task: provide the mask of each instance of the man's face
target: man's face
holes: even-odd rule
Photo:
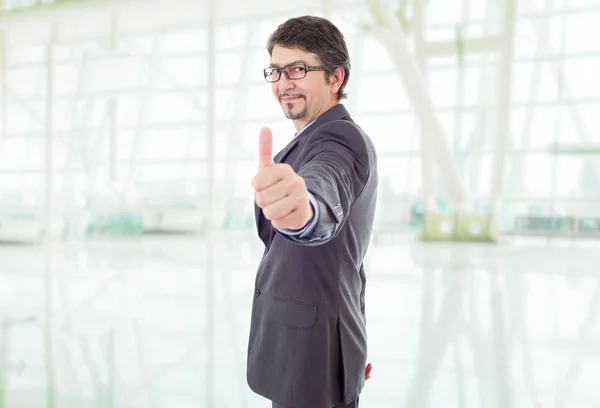
[[[275,97],[279,102],[286,117],[295,121],[299,128],[304,126],[323,113],[337,102],[336,94],[332,93],[333,85],[326,80],[326,73],[322,71],[309,71],[303,79],[289,80],[282,71],[280,81],[272,83],[272,91]],[[320,63],[315,54],[307,52],[297,48],[286,48],[279,45],[274,46],[271,57],[271,66],[281,68],[294,63],[303,63],[307,66],[319,66]]]

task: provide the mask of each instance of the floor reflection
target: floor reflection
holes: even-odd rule
[[[251,393],[245,383],[245,354],[255,269],[262,251],[254,235],[220,236],[209,246],[200,238],[156,237],[137,241],[56,244],[50,248],[0,247],[1,346],[0,351],[0,407],[42,407],[54,400],[57,407],[181,408],[192,407],[269,407],[268,401]],[[413,407],[600,407],[596,386],[600,371],[600,324],[597,313],[600,300],[600,252],[595,242],[524,240],[500,246],[461,244],[422,244],[404,235],[388,242],[378,241],[369,253],[367,299],[369,354],[375,368],[361,399],[361,405],[372,408]],[[54,384],[54,393],[47,392],[48,383]]]

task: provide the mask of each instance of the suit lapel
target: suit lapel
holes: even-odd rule
[[[341,119],[350,116],[347,110],[343,104],[337,104],[318,118],[306,131],[297,136],[283,149],[274,157],[274,163],[279,163],[284,162],[285,159],[298,144],[301,139],[302,138],[311,134],[318,127],[328,122]]]
[[[280,163],[284,161],[285,159],[289,154],[296,146],[299,142],[299,137],[295,137],[293,140],[274,157],[274,163]]]

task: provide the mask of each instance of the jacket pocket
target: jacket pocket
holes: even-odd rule
[[[317,305],[313,304],[303,303],[295,301],[272,297],[268,303],[266,313],[269,319],[277,323],[294,327],[303,328],[311,328],[316,324],[317,316]]]

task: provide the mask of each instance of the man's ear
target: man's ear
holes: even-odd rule
[[[341,86],[344,80],[345,76],[345,72],[343,68],[338,68],[334,73],[329,76],[330,92],[333,93],[337,93]]]

